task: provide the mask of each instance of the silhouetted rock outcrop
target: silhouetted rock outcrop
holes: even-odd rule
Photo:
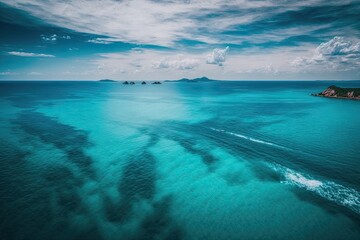
[[[124,81],[126,82],[124,82],[122,83],[126,85],[130,83],[128,81]]]
[[[161,82],[157,81],[156,81],[151,84],[161,84]]]
[[[144,81],[140,84],[145,85],[147,83]]]

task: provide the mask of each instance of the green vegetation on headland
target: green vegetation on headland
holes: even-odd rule
[[[356,100],[360,100],[360,88],[341,88],[334,85],[332,85],[323,91],[319,93],[315,94],[311,94],[314,96],[317,96],[334,98],[351,99]]]

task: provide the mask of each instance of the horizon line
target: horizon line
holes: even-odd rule
[[[89,79],[78,80],[74,79],[0,79],[0,82],[22,81],[35,81],[39,82],[44,81],[48,81],[67,82],[65,81],[72,82],[70,81],[77,82],[99,82],[102,80],[108,80],[116,82],[131,81],[135,82],[140,81],[177,81],[183,79],[182,77],[181,79],[166,79],[162,80],[156,79],[149,80],[141,79],[132,80],[128,79],[123,79],[119,80],[113,79],[99,79],[95,80]],[[211,81],[225,81],[229,82],[242,81],[292,81],[360,81],[360,79],[306,79],[254,79],[224,79],[208,79]],[[191,79],[196,79],[196,78],[184,78],[186,79],[193,80]]]

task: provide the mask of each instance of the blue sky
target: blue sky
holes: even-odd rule
[[[177,1],[168,0],[150,1],[136,0],[132,1],[106,0],[101,1],[69,0],[0,0],[0,79],[37,80],[94,80],[106,78],[115,79],[176,79],[184,77],[190,78],[204,76],[215,79],[236,80],[259,80],[270,79],[281,80],[360,79],[360,1],[311,0],[307,1],[277,0],[225,0],[193,1],[189,0]]]

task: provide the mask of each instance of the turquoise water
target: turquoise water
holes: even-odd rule
[[[0,82],[0,239],[360,239],[360,102],[312,97],[309,93],[318,92],[333,84],[345,87],[360,87],[360,81],[346,82],[252,82],[240,81],[235,82],[185,83],[165,83],[161,85],[142,85],[128,86],[117,83],[83,82]]]

